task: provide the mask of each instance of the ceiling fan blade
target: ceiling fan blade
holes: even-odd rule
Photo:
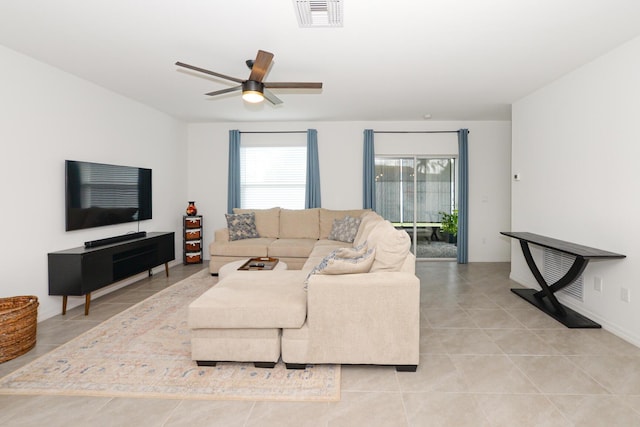
[[[253,64],[249,78],[249,80],[260,82],[264,79],[272,60],[274,55],[272,53],[260,50],[259,50],[255,60]]]
[[[180,62],[176,62],[175,65],[185,68],[189,69],[206,74],[221,78],[239,83],[243,83],[244,80],[229,76],[219,73],[208,70]]]
[[[242,89],[242,85],[238,85],[240,86],[237,86],[229,88],[211,92],[204,94],[210,96],[214,96],[232,92],[237,91]]]
[[[274,89],[296,88],[313,89],[322,89],[323,84],[320,82],[264,82],[264,87]]]
[[[277,97],[271,92],[267,90],[265,90],[264,89],[263,94],[265,98],[266,99],[274,105],[282,104],[284,102]]]

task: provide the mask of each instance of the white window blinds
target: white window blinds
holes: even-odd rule
[[[303,209],[305,205],[306,159],[306,143],[293,146],[241,146],[240,152],[241,170],[241,208],[265,209],[278,206],[289,209]]]

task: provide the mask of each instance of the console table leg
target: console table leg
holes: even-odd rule
[[[63,296],[62,305],[62,315],[66,315],[66,311],[67,305],[68,296],[66,295]]]
[[[582,257],[576,257],[572,265],[565,275],[555,283],[548,288],[554,293],[563,288],[569,285],[575,281],[583,272],[588,264],[589,260]]]
[[[534,295],[537,299],[541,300],[543,296],[546,296],[558,315],[563,317],[566,316],[566,312],[564,308],[557,299],[544,279],[534,260],[528,245],[528,242],[521,240],[520,241],[521,248],[525,259],[531,271],[542,290]]]
[[[88,316],[90,307],[91,299],[91,293],[87,293],[85,296],[85,308],[84,312],[85,316]]]
[[[165,269],[166,277],[169,277],[169,269],[168,262],[166,262],[165,265]]]

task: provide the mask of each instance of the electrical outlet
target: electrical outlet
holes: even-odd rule
[[[628,288],[626,288],[622,287],[620,293],[620,297],[623,302],[625,302],[629,303],[630,301],[630,292]]]
[[[603,281],[601,277],[596,277],[598,276],[594,277],[594,290],[597,292],[602,292],[603,290]]]

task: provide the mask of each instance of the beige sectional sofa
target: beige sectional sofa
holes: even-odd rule
[[[344,242],[339,242],[328,240],[335,219],[342,219],[346,216],[359,217],[368,210],[333,210],[321,208],[298,210],[283,209],[276,207],[269,209],[234,209],[234,213],[255,213],[255,223],[259,238],[230,241],[228,228],[219,229],[215,231],[214,241],[210,245],[210,272],[216,275],[221,266],[227,263],[252,257],[275,257],[287,263],[289,269],[300,270],[316,245],[327,245],[333,248],[345,246]]]
[[[200,365],[214,365],[220,361],[257,362],[257,366],[273,366],[280,358],[291,368],[301,368],[309,364],[366,364],[395,365],[398,370],[415,370],[419,362],[420,284],[415,274],[415,258],[410,251],[410,239],[406,232],[398,230],[375,213],[363,210],[335,211],[324,209],[297,211],[276,208],[255,212],[255,221],[261,237],[234,241],[217,241],[212,243],[212,273],[216,273],[223,263],[255,256],[272,256],[285,260],[291,269],[282,271],[237,271],[228,275],[190,305],[188,322],[191,330],[192,359]],[[334,221],[347,216],[359,216],[361,220],[353,243],[329,240]],[[228,232],[216,231],[216,238],[228,236]],[[279,212],[279,222],[274,219]]]

